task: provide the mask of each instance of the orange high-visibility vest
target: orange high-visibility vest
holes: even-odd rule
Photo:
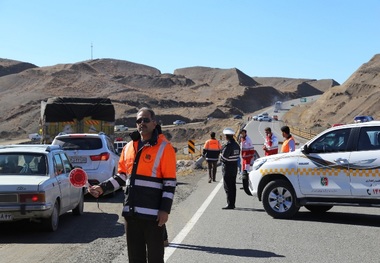
[[[204,154],[207,161],[218,161],[220,152],[222,148],[222,147],[219,141],[215,139],[210,139],[206,141],[204,145],[203,154]]]
[[[289,142],[292,141],[294,141],[294,145],[295,145],[295,141],[292,135],[291,137],[285,140],[282,145],[281,152],[283,153],[290,152]]]
[[[176,155],[174,149],[164,136],[163,134],[159,134],[157,139],[157,143],[153,145],[147,144],[138,151],[138,141],[135,142],[131,141],[124,147],[119,160],[118,173],[126,175],[127,179],[126,199],[123,210],[123,216],[136,216],[148,219],[156,220],[159,209],[170,213],[176,185]]]

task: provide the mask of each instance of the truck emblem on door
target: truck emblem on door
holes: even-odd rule
[[[321,185],[324,186],[328,186],[328,178],[326,177],[321,177]]]

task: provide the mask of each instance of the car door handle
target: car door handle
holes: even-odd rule
[[[343,158],[337,158],[339,159],[335,159],[334,162],[340,164],[348,164],[348,160]]]

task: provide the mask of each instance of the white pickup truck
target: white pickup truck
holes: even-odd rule
[[[116,132],[127,131],[128,129],[129,128],[123,125],[115,125],[114,128],[115,133]]]
[[[361,123],[342,125],[331,128],[321,133],[301,147],[293,152],[272,155],[256,159],[247,178],[243,178],[243,188],[247,194],[256,197],[263,203],[263,207],[269,215],[275,218],[292,218],[302,206],[314,213],[323,213],[335,206],[365,206],[380,207],[380,120]]]

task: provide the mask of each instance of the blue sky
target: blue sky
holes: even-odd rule
[[[0,58],[17,60],[32,63],[40,67],[66,63],[74,63],[90,59],[105,58],[119,59],[155,67],[163,73],[170,73],[179,68],[201,66],[226,69],[237,68],[252,77],[278,77],[324,79],[334,79],[341,84],[364,63],[368,62],[374,55],[380,53],[380,1],[376,0],[355,1],[351,0],[196,0],[111,0],[107,1],[87,0],[0,0],[0,22],[1,26],[0,49]]]

